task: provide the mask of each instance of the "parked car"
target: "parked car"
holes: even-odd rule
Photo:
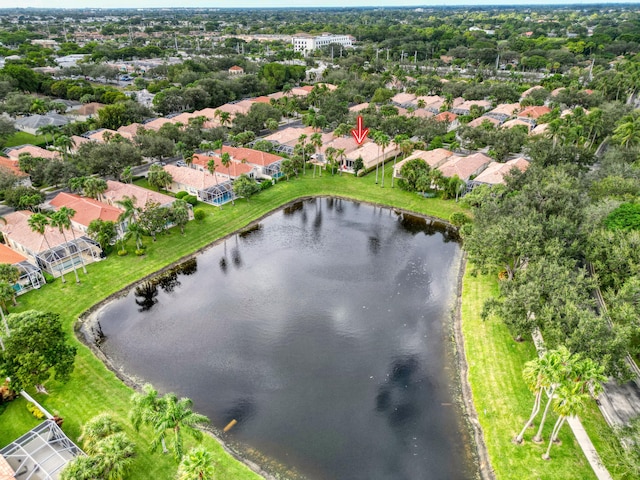
[[[156,161],[155,163],[154,161],[152,165],[163,166],[167,165],[166,164],[165,162],[160,161]]]
[[[176,166],[180,167],[184,167],[187,166],[186,162],[182,160],[178,160],[176,163]]]

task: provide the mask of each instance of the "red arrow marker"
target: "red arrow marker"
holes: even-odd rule
[[[363,128],[363,120],[362,116],[357,116],[357,129],[352,129],[351,132],[357,144],[361,145],[364,141],[369,132],[369,128]]]

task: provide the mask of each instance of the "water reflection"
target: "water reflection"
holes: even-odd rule
[[[173,293],[181,284],[178,275],[183,275],[188,276],[197,273],[197,260],[193,258],[185,261],[166,271],[155,276],[144,282],[135,288],[134,292],[136,305],[140,306],[139,312],[144,312],[149,310],[158,303],[158,286],[166,293]]]
[[[137,310],[140,312],[148,311],[158,302],[157,298],[158,292],[157,286],[153,282],[147,281],[135,288],[135,303],[141,307]]]

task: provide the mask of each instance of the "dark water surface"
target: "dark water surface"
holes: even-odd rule
[[[115,364],[153,384],[160,392],[173,391],[193,399],[196,410],[207,415],[220,430],[233,418],[239,422],[226,436],[253,448],[312,479],[414,480],[419,479],[466,479],[474,477],[459,411],[452,399],[455,367],[450,360],[448,330],[444,325],[453,306],[455,282],[461,249],[444,231],[427,224],[426,220],[344,200],[314,199],[274,213],[254,228],[206,251],[184,273],[166,275],[152,283],[145,284],[104,308],[99,317],[106,339],[102,347]]]

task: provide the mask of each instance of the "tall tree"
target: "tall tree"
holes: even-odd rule
[[[69,254],[69,256],[76,280],[77,283],[80,283],[80,281],[73,256],[73,252],[68,242],[66,235],[66,230],[71,229],[71,225],[70,218],[67,212],[58,211],[53,213],[50,217],[50,223],[53,227],[57,227],[59,231],[63,236],[65,244],[65,249]]]
[[[215,470],[213,460],[213,455],[203,447],[195,447],[188,451],[183,457],[178,469],[176,480],[214,480],[215,476]]]
[[[69,344],[58,315],[53,313],[31,310],[23,312],[10,314],[7,319],[11,332],[11,336],[5,339],[5,350],[0,356],[0,366],[4,374],[11,379],[11,386],[13,390],[19,391],[26,387],[41,384],[50,378],[53,370],[55,378],[61,381],[67,381],[73,369],[76,347]]]
[[[50,223],[48,218],[44,214],[40,213],[35,213],[28,218],[28,224],[32,231],[36,232],[42,235],[47,245],[49,252],[51,249],[51,245],[50,245],[46,235],[46,228]],[[66,284],[66,280],[64,276],[64,272],[59,269],[61,276],[62,282]]]
[[[319,132],[315,132],[311,135],[310,140],[310,144],[314,147],[316,154],[316,160],[314,163],[314,167],[313,176],[315,176],[316,165],[319,161],[318,154],[319,156],[319,150],[322,145],[322,136]],[[319,176],[321,176],[321,168],[320,171]]]

